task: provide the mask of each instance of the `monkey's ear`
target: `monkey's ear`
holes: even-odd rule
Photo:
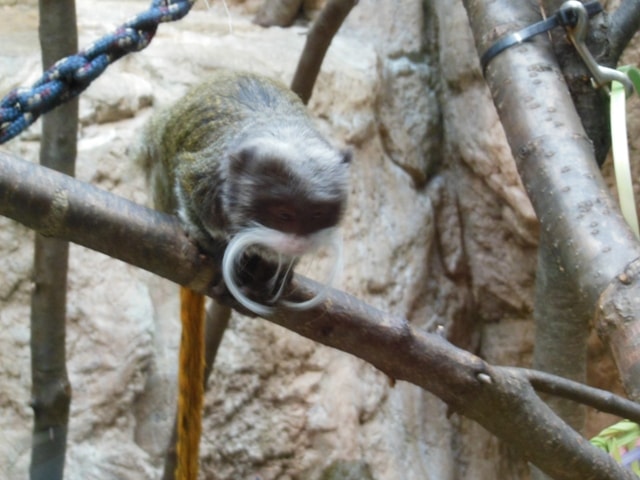
[[[342,159],[341,163],[346,164],[350,164],[353,158],[353,153],[351,149],[346,148],[346,149],[341,150]]]

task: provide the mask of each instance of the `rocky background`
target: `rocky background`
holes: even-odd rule
[[[532,347],[532,301],[538,223],[518,176],[500,124],[482,78],[462,2],[360,0],[332,44],[309,105],[326,134],[354,150],[350,202],[344,225],[346,264],[340,287],[377,307],[407,317],[415,328],[432,331],[441,326],[452,341],[497,364],[529,366]],[[207,395],[201,454],[201,478],[226,480],[361,479],[390,480],[527,479],[527,466],[506,446],[472,422],[448,412],[442,401],[414,386],[400,382],[394,385],[377,370],[350,355],[321,346],[262,320],[234,315],[222,344]],[[177,286],[80,246],[72,246],[68,301],[68,366],[73,392],[66,475],[70,480],[158,479],[162,460],[173,418],[179,333]],[[210,1],[208,6],[201,2],[183,21],[162,25],[150,47],[115,63],[82,95],[77,177],[140,203],[148,202],[142,175],[130,161],[138,131],[153,109],[173,101],[189,86],[219,67],[251,70],[290,82],[309,26],[301,21],[289,29],[259,27],[251,22],[260,1]],[[33,233],[11,220],[0,220],[0,476],[13,479],[27,478],[31,442],[29,312]],[[0,97],[16,86],[29,86],[40,72],[37,2],[0,1]],[[143,0],[77,0],[81,47],[109,32],[149,4]],[[593,384],[615,389],[615,375],[601,346],[593,339]],[[36,162],[40,136],[38,125],[1,147]],[[592,411],[588,435],[614,420]]]

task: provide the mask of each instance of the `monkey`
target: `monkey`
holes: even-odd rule
[[[274,253],[290,260],[327,243],[345,208],[348,184],[348,165],[351,159],[350,151],[333,148],[316,129],[304,105],[289,89],[269,79],[245,73],[220,71],[205,82],[194,87],[170,109],[153,118],[148,127],[145,142],[147,151],[145,168],[150,178],[156,207],[166,212],[177,212],[190,237],[200,246],[213,251],[235,238],[223,264],[223,272],[227,285],[237,299],[256,314],[265,315],[272,311],[247,300],[237,287],[232,268],[244,235],[251,235],[267,249],[261,249],[261,255],[274,261]]]
[[[340,266],[341,244],[335,232],[346,207],[351,151],[332,146],[317,129],[302,101],[285,86],[272,79],[245,72],[219,70],[202,83],[194,86],[172,106],[153,115],[144,130],[139,160],[147,174],[155,207],[164,212],[177,214],[188,236],[207,254],[223,250],[222,271],[224,285],[239,303],[254,314],[265,316],[272,314],[274,304],[300,309],[309,308],[322,300],[322,295],[302,303],[290,303],[279,299],[298,257],[327,245],[338,258],[329,279],[330,284]],[[182,371],[186,369],[198,369],[204,353],[192,351],[202,348],[199,343],[193,344],[185,337],[203,335],[197,326],[204,321],[203,297],[182,286],[181,290],[182,334],[180,352],[177,459],[176,479],[196,478],[200,427],[200,416],[190,418],[185,410],[201,410],[203,392],[192,383],[201,382],[202,372]],[[256,292],[246,293],[244,286],[251,278],[263,280],[268,293],[252,299]],[[253,277],[254,270],[267,272]]]

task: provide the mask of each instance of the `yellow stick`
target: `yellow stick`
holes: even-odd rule
[[[204,296],[182,286],[180,291],[182,331],[179,356],[178,389],[178,423],[176,480],[196,480],[198,472],[199,446],[202,424],[202,411],[204,392],[203,380],[205,363],[204,356],[205,347],[204,334]]]

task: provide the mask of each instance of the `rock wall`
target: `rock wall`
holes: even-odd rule
[[[441,327],[452,341],[498,364],[528,365],[532,339],[531,315],[537,226],[534,214],[521,185],[479,68],[462,2],[361,0],[332,44],[309,106],[327,134],[354,149],[350,202],[344,225],[346,264],[340,287],[377,307],[407,317],[414,327],[430,331]],[[472,422],[448,413],[443,402],[414,386],[400,382],[393,385],[386,376],[356,358],[312,342],[265,321],[234,315],[223,340],[207,394],[201,454],[201,478],[226,480],[361,479],[391,480],[526,479],[526,467],[507,447]],[[68,306],[68,365],[73,391],[66,475],[70,479],[158,479],[173,417],[179,335],[177,288],[167,282],[82,247],[72,246]],[[143,179],[129,159],[136,133],[154,108],[175,100],[186,88],[217,68],[240,68],[290,81],[305,38],[306,26],[264,29],[250,23],[256,3],[230,3],[230,17],[221,2],[200,5],[180,22],[162,25],[148,49],[118,61],[82,95],[77,177],[140,203],[147,201]],[[0,218],[0,327],[0,428],[5,440],[0,447],[0,472],[7,478],[27,478],[32,415],[28,405],[30,382],[28,309],[33,234],[16,223]],[[17,85],[29,85],[38,75],[37,11],[33,2],[0,6],[0,95]],[[77,1],[81,45],[87,45],[149,4],[143,0]],[[38,125],[4,147],[30,160],[37,159]]]

